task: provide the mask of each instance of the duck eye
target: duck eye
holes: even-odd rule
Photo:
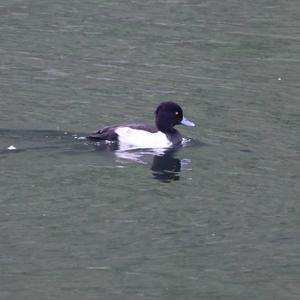
[[[177,110],[175,113],[178,117],[179,113]]]

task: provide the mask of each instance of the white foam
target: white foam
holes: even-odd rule
[[[182,145],[185,146],[192,141],[191,140],[190,138],[189,138],[182,138]]]

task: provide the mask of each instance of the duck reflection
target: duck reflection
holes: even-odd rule
[[[129,148],[123,149],[118,146],[117,143],[96,143],[94,145],[98,151],[113,151],[118,159],[127,160],[133,161],[142,164],[151,164],[151,168],[153,178],[162,182],[167,183],[180,180],[180,173],[183,165],[187,164],[189,160],[176,158],[176,154],[179,148],[165,149],[137,149]],[[148,159],[152,159],[152,161]]]
[[[167,149],[153,149],[146,151],[116,151],[115,153],[117,157],[122,159],[131,160],[144,164],[148,164],[146,161],[148,156],[153,157],[152,162],[151,168],[152,172],[154,178],[162,182],[169,182],[180,179],[180,174],[182,161],[174,156],[178,149],[165,150]]]
[[[180,179],[180,175],[179,174],[181,170],[181,160],[177,158],[174,157],[174,152],[176,151],[172,150],[174,151],[168,151],[162,155],[155,155],[153,159],[151,170],[153,171],[152,173],[155,179],[156,179],[162,182],[166,182],[167,183],[175,180],[175,181]]]

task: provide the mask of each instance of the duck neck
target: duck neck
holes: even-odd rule
[[[176,129],[174,129],[173,125],[169,122],[160,122],[160,121],[156,119],[156,127],[157,127],[159,131],[166,133],[173,134],[171,133],[175,133],[177,132]]]

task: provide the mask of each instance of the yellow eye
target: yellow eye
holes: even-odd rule
[[[178,117],[179,113],[177,110],[175,113]]]

